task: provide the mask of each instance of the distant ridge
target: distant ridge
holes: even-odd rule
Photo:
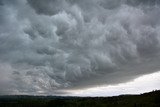
[[[160,107],[160,90],[156,90],[154,91],[138,95],[123,95],[111,97],[70,97],[64,96],[66,97],[56,96],[40,96],[22,95],[12,95],[0,96],[0,107]]]

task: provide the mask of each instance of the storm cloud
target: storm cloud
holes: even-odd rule
[[[116,84],[129,81],[139,76],[160,70],[160,1],[158,0],[0,0],[0,94],[65,94],[65,90],[70,89],[80,89],[104,84],[108,85],[112,84]]]

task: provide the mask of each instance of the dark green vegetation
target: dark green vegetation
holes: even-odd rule
[[[64,97],[46,96],[47,97],[41,96],[0,96],[0,107],[160,107],[160,91],[154,91],[152,92],[139,95],[124,95],[112,97]]]

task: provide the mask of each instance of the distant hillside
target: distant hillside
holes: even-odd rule
[[[154,92],[145,93],[140,95],[123,95],[112,97],[66,97],[48,96],[0,96],[0,107],[160,107],[160,90],[156,91],[152,91]]]

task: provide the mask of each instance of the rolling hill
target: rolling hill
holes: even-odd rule
[[[111,97],[68,97],[50,96],[26,96],[22,95],[14,96],[0,96],[0,107],[160,107],[160,90],[156,90],[151,92],[138,95],[123,95]]]

